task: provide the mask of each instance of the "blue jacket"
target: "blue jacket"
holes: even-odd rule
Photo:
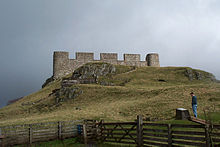
[[[196,96],[192,96],[192,105],[197,105],[197,97]]]

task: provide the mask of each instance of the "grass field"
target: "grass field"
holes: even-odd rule
[[[46,142],[41,142],[33,144],[31,145],[34,147],[85,147],[85,144],[81,143],[77,141],[77,138],[69,138],[71,139],[58,140]],[[135,147],[135,145],[129,145],[117,143],[104,143],[100,144],[96,144],[96,147],[128,147],[132,146],[130,147]],[[17,146],[14,147],[24,147],[19,145]],[[92,146],[91,144],[90,146]]]
[[[214,82],[209,77],[209,73],[197,70],[191,70],[199,72],[204,76],[201,80],[190,80],[185,74],[186,70],[191,68],[185,67],[145,67],[135,68],[124,66],[116,66],[117,73],[115,74],[106,76],[99,79],[113,83],[114,86],[103,86],[99,84],[84,84],[74,85],[73,88],[76,87],[83,91],[82,94],[75,98],[68,101],[62,102],[57,106],[55,102],[55,94],[50,95],[54,89],[60,88],[61,80],[57,80],[37,92],[24,97],[24,98],[10,105],[0,109],[0,125],[21,124],[40,122],[85,119],[103,119],[106,121],[132,121],[140,114],[147,118],[160,121],[171,120],[175,117],[175,109],[181,107],[191,110],[191,98],[189,92],[194,91],[198,99],[198,116],[205,119],[204,111],[213,113],[209,113],[212,118],[216,123],[220,123],[220,83]]]

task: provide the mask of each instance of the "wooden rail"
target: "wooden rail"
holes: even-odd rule
[[[30,144],[36,142],[47,141],[57,139],[63,139],[77,136],[78,132],[77,131],[77,125],[83,123],[83,121],[79,120],[75,121],[66,121],[43,123],[39,123],[22,125],[8,126],[0,127],[1,133],[0,135],[5,137],[1,139],[0,138],[1,144],[0,146],[10,146],[22,144]]]
[[[203,120],[192,116],[188,119],[191,121],[197,123],[205,125],[210,123],[206,122],[206,120]]]

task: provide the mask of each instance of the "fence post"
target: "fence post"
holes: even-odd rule
[[[168,146],[171,147],[172,145],[172,128],[171,124],[168,124],[167,128],[168,126]]]
[[[138,115],[137,118],[137,143],[138,147],[144,146],[143,145],[143,120],[141,115]]]
[[[211,146],[210,142],[209,129],[210,129],[209,124],[206,124],[205,127],[205,133],[206,145],[207,147]]]
[[[62,139],[62,122],[59,121],[58,124],[58,139]]]
[[[33,129],[31,123],[29,126],[29,144],[32,144],[33,134]]]
[[[0,146],[3,147],[4,147],[3,141],[4,137],[2,134],[2,129],[0,127],[0,143],[1,141]]]
[[[95,122],[96,133],[95,131],[95,135],[97,141],[99,137],[99,131],[100,133],[99,128],[99,123],[97,119]]]
[[[87,135],[86,124],[84,122],[83,126],[83,130],[84,140],[84,144],[87,144]]]
[[[103,142],[103,126],[104,120],[101,120],[100,123],[99,128],[100,132],[99,135],[100,137],[98,138],[102,141],[100,142]]]

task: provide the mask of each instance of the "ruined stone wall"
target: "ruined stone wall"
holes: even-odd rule
[[[117,53],[101,53],[100,56],[100,60],[103,62],[107,62],[113,64],[117,64],[118,57]]]
[[[100,60],[94,60],[94,53],[90,53],[76,52],[76,59],[69,59],[69,53],[67,52],[59,52],[55,51],[53,57],[53,78],[57,79],[66,75],[73,72],[76,69],[86,63],[91,62],[105,62],[117,65],[124,65],[141,67],[150,66],[160,67],[159,60],[159,55],[157,54],[148,54],[146,57],[146,61],[140,61],[140,54],[124,54],[124,60],[118,60],[118,54],[116,53],[101,53],[100,56]]]
[[[135,62],[140,61],[140,54],[124,54],[124,61],[127,62]]]
[[[80,61],[81,62],[87,62],[95,60],[94,59],[94,53],[90,53],[76,52],[76,60]]]

